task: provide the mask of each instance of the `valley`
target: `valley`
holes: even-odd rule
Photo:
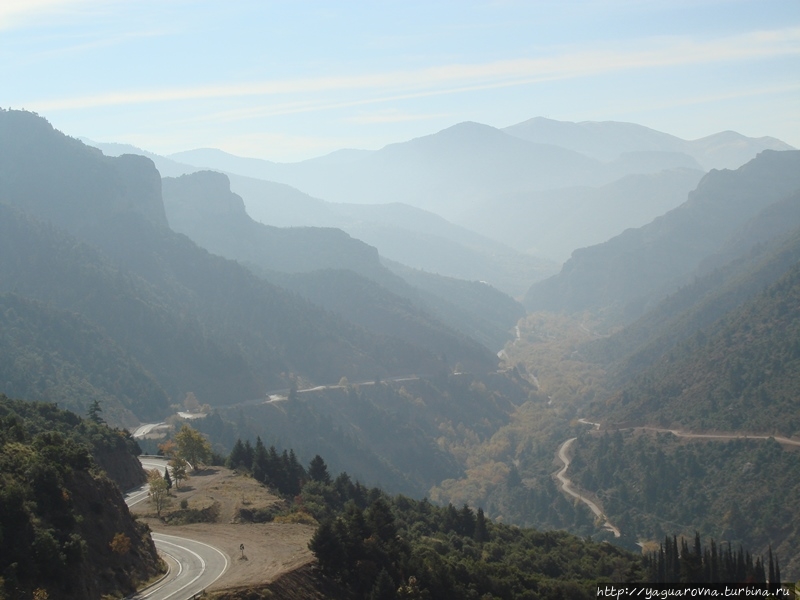
[[[145,486],[126,498],[130,511],[171,568],[164,580],[132,597],[188,598],[202,591],[233,598],[296,576],[320,593],[326,582],[367,598],[378,586],[411,587],[410,568],[429,591],[460,588],[454,564],[493,573],[469,585],[504,598],[532,589],[527,568],[536,563],[544,588],[561,591],[580,573],[580,595],[605,578],[645,578],[647,555],[665,539],[701,537],[760,556],[777,555],[784,577],[800,577],[797,449],[800,445],[800,153],[776,140],[729,135],[691,142],[631,124],[573,124],[533,120],[503,130],[470,122],[378,150],[293,164],[248,160],[214,150],[163,156],[126,146],[90,145],[64,135],[34,113],[2,110],[0,119],[0,393],[69,411],[76,423],[109,424],[119,439],[151,456],[164,450],[186,426],[209,446],[202,469],[172,491],[170,510],[154,512]],[[25,458],[14,437],[48,447],[37,434],[16,433],[10,411],[4,452]],[[108,588],[126,590],[154,577],[152,566],[138,566],[136,576]],[[65,557],[73,546],[65,529],[54,544]],[[142,485],[142,472],[128,464],[125,481]],[[143,468],[166,469],[162,459],[141,456]],[[515,565],[507,583],[501,581],[500,564]],[[556,565],[547,553],[573,553]],[[559,130],[571,131],[561,147],[554,142]],[[502,538],[521,545],[505,553]],[[110,469],[98,451],[97,469]]]

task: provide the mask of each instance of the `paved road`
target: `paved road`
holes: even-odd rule
[[[129,597],[130,600],[188,600],[199,594],[214,582],[227,570],[229,559],[221,550],[207,544],[190,539],[153,532],[152,537],[158,550],[169,566],[169,573],[155,584]],[[125,499],[129,507],[146,500],[148,496],[148,485],[145,485],[126,494]],[[140,457],[140,461],[145,469],[159,469],[162,473],[168,461],[153,457]]]

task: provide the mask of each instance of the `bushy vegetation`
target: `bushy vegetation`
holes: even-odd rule
[[[740,544],[765,554],[771,546],[784,558],[787,571],[795,572],[800,564],[798,550],[798,516],[800,512],[800,466],[797,450],[784,447],[773,440],[684,441],[668,433],[653,435],[619,432],[596,435],[587,433],[578,437],[569,474],[582,488],[596,493],[610,519],[624,532],[634,532],[642,540],[660,540],[665,534],[679,533],[690,537],[695,529],[705,536],[736,545]]]
[[[136,459],[127,451],[136,449],[128,434],[59,409],[55,405],[13,401],[0,394],[0,598],[29,597],[34,588],[46,589],[52,598],[99,598],[101,593],[133,591],[136,583],[155,574],[158,561],[147,531],[137,526],[130,517],[119,491],[98,468],[93,456],[103,456],[121,448],[132,461]],[[117,573],[109,579],[107,573]]]

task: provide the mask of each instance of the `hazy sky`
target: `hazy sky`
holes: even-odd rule
[[[434,132],[467,119],[501,128],[537,116],[573,121],[612,120],[637,122],[690,140],[729,128],[751,136],[772,135],[800,148],[800,0],[563,0],[423,2],[409,1],[320,2],[249,0],[0,0],[0,106],[35,110],[68,135],[131,143],[162,154],[199,147],[217,147],[237,154],[287,162],[312,157],[343,147],[374,148]]]

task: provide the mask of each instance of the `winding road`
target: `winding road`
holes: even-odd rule
[[[555,475],[561,485],[561,489],[567,494],[578,499],[589,507],[596,516],[604,521],[604,528],[613,532],[615,537],[621,537],[619,529],[610,522],[599,505],[584,496],[566,475],[570,463],[569,452],[570,448],[577,438],[573,437],[567,440],[560,445],[556,453],[556,458],[564,465]],[[678,437],[702,440],[708,440],[725,441],[739,439],[747,439],[764,440],[773,439],[782,445],[795,446],[800,446],[800,440],[792,439],[785,437],[743,433],[730,433],[712,434],[684,432],[679,430],[641,426],[627,429],[634,430],[652,431],[662,433],[670,433]],[[591,426],[597,430],[601,427],[599,423],[594,423],[582,418],[577,420],[582,424]]]
[[[596,516],[604,521],[603,527],[613,533],[616,538],[621,537],[620,530],[610,522],[602,510],[596,503],[582,495],[573,485],[570,479],[565,476],[570,463],[570,459],[568,455],[571,446],[577,438],[574,437],[567,440],[560,445],[557,452],[557,456],[564,466],[556,473],[556,477],[561,484],[561,487],[564,492],[578,499],[587,505]]]
[[[221,550],[199,541],[153,532],[152,537],[158,550],[169,566],[169,570],[165,576],[150,586],[128,597],[131,600],[188,600],[201,593],[221,576],[228,569],[229,559]],[[146,484],[125,495],[126,504],[130,507],[148,499],[148,485]],[[159,458],[142,456],[140,461],[145,469],[158,469],[162,472],[167,466],[167,461]]]

